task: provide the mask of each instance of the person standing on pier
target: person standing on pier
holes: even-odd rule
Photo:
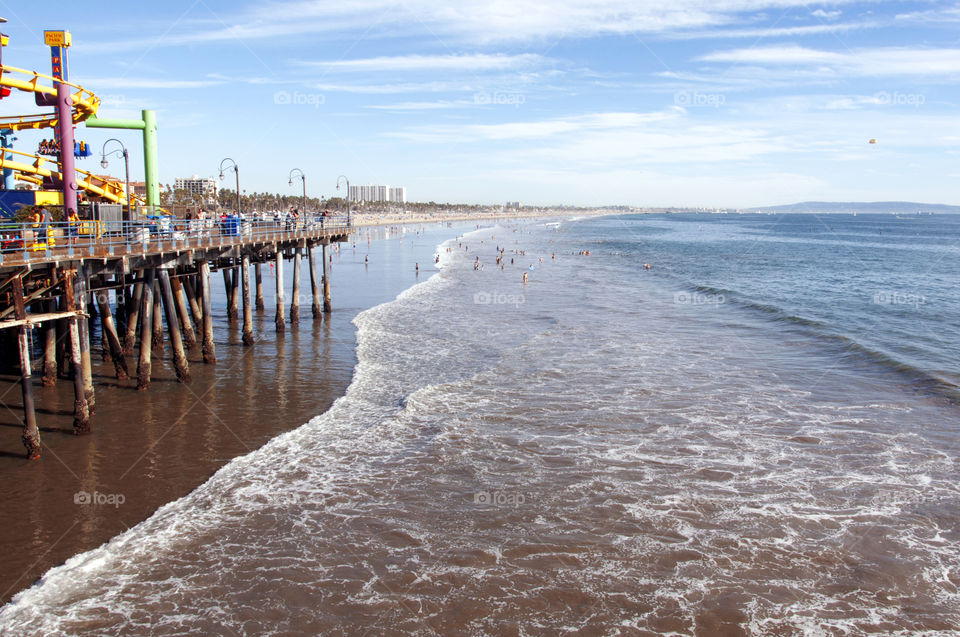
[[[43,205],[40,208],[35,210],[33,217],[33,227],[38,228],[37,233],[38,242],[46,243],[48,239],[48,235],[49,225],[52,219],[52,218],[48,210]]]
[[[67,221],[67,230],[68,240],[71,242],[78,237],[80,220],[76,212],[73,208],[69,208],[66,221]]]

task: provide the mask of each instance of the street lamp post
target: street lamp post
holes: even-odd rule
[[[109,163],[106,158],[109,155],[120,153],[124,159],[125,167],[125,188],[126,210],[126,216],[125,221],[132,221],[131,202],[132,198],[130,190],[129,171],[129,155],[127,150],[121,141],[114,138],[105,141],[103,145],[101,154],[102,156],[101,165],[104,169],[108,167]],[[107,144],[112,141],[116,142],[122,147],[107,154],[106,149]]]
[[[337,179],[336,186],[336,190],[340,190],[340,181],[344,180],[346,184],[346,194],[344,198],[348,205],[348,212],[349,210],[349,189],[350,187],[349,180],[345,175],[340,175]]]
[[[350,207],[349,203],[350,191],[349,179],[345,175],[340,175],[337,179],[336,186],[336,190],[340,190],[340,180],[343,179],[346,183],[346,196],[345,200],[347,203],[347,225],[350,226]]]
[[[302,170],[298,168],[295,168],[290,171],[288,178],[288,185],[293,186],[293,181],[294,172],[299,172],[299,177],[301,178],[303,190],[302,191],[302,198],[301,213],[305,218],[306,214],[306,198],[305,179],[305,175]]]
[[[222,159],[220,166],[220,175],[219,173],[220,180],[224,180],[224,163],[228,161],[233,165],[227,165],[227,169],[232,167],[235,171],[236,179],[236,189],[237,211],[237,216],[241,216],[241,198],[239,180],[239,169],[237,163],[230,157]]]

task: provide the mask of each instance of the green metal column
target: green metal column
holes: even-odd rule
[[[91,128],[102,128],[136,130],[143,130],[143,137],[144,170],[146,189],[146,200],[147,206],[158,206],[160,201],[159,192],[157,134],[156,116],[154,110],[142,110],[142,120],[106,119],[91,117],[84,123]]]
[[[146,194],[147,206],[158,206],[160,201],[159,190],[157,138],[157,128],[155,112],[151,110],[142,110],[143,130],[143,140]]]

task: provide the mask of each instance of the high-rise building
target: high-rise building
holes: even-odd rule
[[[387,185],[350,185],[348,193],[348,201],[361,202],[393,202],[406,203],[406,191],[405,187],[391,187]]]
[[[194,195],[200,195],[204,203],[210,205],[216,205],[219,189],[219,185],[217,180],[213,178],[200,178],[197,174],[189,178],[176,178],[174,184],[174,190],[183,190],[187,192],[188,198],[193,199]]]
[[[405,187],[393,187],[389,188],[388,195],[389,201],[394,202],[402,203],[406,203],[406,191]]]

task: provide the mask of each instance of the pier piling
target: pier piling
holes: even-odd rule
[[[92,366],[89,335],[90,331],[89,316],[81,316],[77,321],[79,329],[81,365],[83,388],[88,411],[92,415],[95,411],[95,397],[92,376]],[[77,302],[77,309],[84,314],[88,314],[86,300],[88,295],[89,281],[89,266],[81,265],[77,272],[76,282]]]
[[[262,265],[273,264],[276,281],[276,331],[279,337],[285,332],[287,310],[292,324],[299,323],[302,266],[309,261],[313,319],[319,322],[330,309],[330,286],[326,245],[349,240],[350,224],[305,225],[292,224],[283,229],[272,224],[251,224],[250,232],[229,236],[214,232],[192,235],[187,243],[160,234],[132,242],[125,229],[108,229],[109,222],[103,222],[103,232],[90,233],[81,249],[70,242],[40,250],[4,247],[0,261],[0,287],[6,287],[7,294],[0,297],[0,332],[14,367],[18,356],[24,407],[22,437],[27,457],[36,458],[42,453],[35,402],[48,395],[33,393],[34,374],[41,377],[44,386],[54,386],[60,378],[72,380],[74,397],[73,428],[76,434],[91,432],[96,403],[91,344],[92,335],[101,328],[103,359],[110,357],[118,381],[136,376],[137,390],[147,390],[152,382],[152,358],[164,351],[163,339],[169,338],[177,380],[186,383],[191,378],[186,351],[199,347],[204,363],[216,363],[213,322],[216,317],[212,305],[211,270],[223,270],[228,321],[240,323],[239,298],[243,298],[242,342],[246,347],[255,344],[253,312],[265,310]],[[284,259],[294,258],[291,304],[285,309]],[[323,245],[322,278],[311,249]],[[24,237],[33,236],[28,222],[20,230]]]
[[[162,356],[164,350],[163,337],[163,316],[161,306],[161,298],[158,278],[154,275],[153,296],[153,314],[152,337],[152,344],[154,353]]]
[[[67,326],[69,337],[69,346],[71,367],[75,398],[74,407],[74,433],[78,435],[87,433],[91,430],[89,404],[84,390],[83,371],[81,348],[80,328],[79,323],[83,322],[76,314],[67,318]],[[65,310],[74,313],[77,309],[77,296],[75,292],[74,280],[76,272],[72,270],[63,270],[63,278]]]
[[[250,256],[244,253],[241,263],[241,279],[242,285],[241,290],[243,302],[243,320],[242,341],[245,346],[253,346],[254,340],[252,322],[252,311],[250,283]]]
[[[299,307],[300,285],[301,265],[300,250],[299,246],[294,249],[293,260],[293,275],[292,294],[290,312],[290,320],[291,324],[299,324]]]
[[[188,350],[195,350],[198,346],[196,335],[187,302],[185,299],[182,286],[179,278],[175,277],[171,277],[171,287],[179,318],[182,328],[184,344]]]
[[[185,352],[180,330],[176,307],[173,296],[169,273],[166,269],[160,269],[158,276],[162,299],[168,330],[169,339],[173,353],[173,359],[176,375],[179,382],[184,383],[190,383],[189,367]]]
[[[316,277],[313,250],[314,246],[308,245],[307,249],[308,259],[308,265],[310,272],[310,278],[312,297],[312,306],[311,304],[312,315],[314,319],[321,319],[322,315],[321,309],[320,294],[319,288]]]
[[[143,391],[149,388],[151,378],[151,338],[154,324],[153,315],[155,305],[153,297],[155,285],[155,273],[153,267],[144,271],[144,281],[142,297],[140,354],[137,372],[137,391]]]
[[[126,380],[129,376],[126,360],[123,353],[123,349],[119,339],[111,310],[110,310],[107,291],[102,291],[95,294],[101,320],[101,327],[104,340],[109,351],[109,355],[113,362],[118,380]]]
[[[57,377],[57,363],[56,359],[57,349],[57,321],[47,321],[42,327],[44,355],[42,366],[42,385],[46,387],[52,387],[56,385]],[[56,311],[56,302],[52,300],[46,302],[46,311],[52,313]]]
[[[18,329],[18,343],[24,416],[24,425],[21,438],[26,450],[26,457],[31,460],[40,458],[41,449],[33,396],[29,326],[21,325]],[[26,320],[26,313],[24,302],[23,285],[21,277],[17,276],[12,281],[15,315],[18,320]]]
[[[203,320],[203,312],[196,292],[196,288],[194,284],[194,275],[188,275],[183,278],[183,286],[193,318],[194,323],[196,324],[198,329],[202,330]]]
[[[325,242],[322,246],[322,277],[323,299],[323,309],[324,313],[330,313],[332,309],[330,292],[329,279],[327,271],[327,245]]]
[[[275,265],[276,287],[276,311],[275,324],[277,333],[283,333],[285,329],[284,304],[283,271],[283,255],[281,246],[275,246]]]
[[[142,304],[143,288],[143,272],[133,286],[133,294],[131,298],[131,302],[127,316],[127,322],[124,343],[124,355],[132,355],[136,344],[136,337]]]
[[[213,337],[213,321],[211,301],[210,280],[210,267],[208,262],[204,260],[199,263],[200,283],[202,298],[202,306],[203,316],[202,321],[203,327],[202,350],[203,359],[205,363],[212,364],[216,362],[215,349]]]
[[[263,289],[261,265],[260,263],[256,263],[254,267],[255,273],[255,291],[256,295],[255,306],[257,311],[264,311],[265,307],[263,293]]]
[[[235,277],[233,268],[228,267],[224,267],[222,271],[223,274],[225,295],[227,300],[227,316],[228,324],[232,324],[238,321],[239,315],[238,316],[237,296],[235,292],[234,277]]]

